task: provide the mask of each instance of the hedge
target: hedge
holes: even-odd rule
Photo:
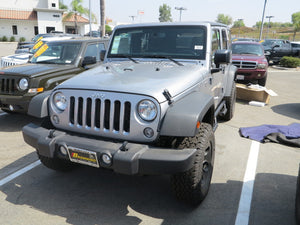
[[[291,68],[295,68],[299,66],[300,66],[300,58],[292,57],[285,56],[281,58],[280,63],[281,66]]]

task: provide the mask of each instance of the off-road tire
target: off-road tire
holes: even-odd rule
[[[299,167],[297,180],[296,193],[295,208],[295,217],[298,225],[300,225],[300,164]]]
[[[236,87],[235,83],[232,85],[231,92],[230,96],[224,97],[227,110],[226,114],[224,115],[220,115],[219,117],[223,120],[227,121],[231,120],[234,114],[235,109],[236,97]]]
[[[212,175],[213,171],[213,167],[215,146],[215,142],[214,135],[211,125],[206,123],[202,123],[200,127],[200,131],[196,136],[192,137],[187,137],[179,144],[178,148],[182,149],[185,148],[196,148],[197,152],[194,160],[194,164],[192,168],[185,172],[175,174],[171,176],[171,182],[172,188],[175,194],[178,199],[194,206],[199,205],[203,201],[207,194],[209,189]]]
[[[38,156],[43,165],[53,170],[59,171],[61,172],[65,172],[70,171],[77,167],[77,165],[66,160],[61,159],[56,157],[55,158],[51,158],[43,156],[39,154],[38,155]]]
[[[259,80],[257,81],[259,85],[264,87],[266,84],[267,79],[267,75],[265,75],[265,77],[261,79],[257,79]]]

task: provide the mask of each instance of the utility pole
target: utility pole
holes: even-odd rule
[[[270,19],[274,17],[275,16],[266,16],[267,19],[269,19],[268,27],[267,32],[266,39],[267,39],[269,31],[270,25]]]
[[[239,23],[238,26],[239,24],[239,30],[238,37],[240,37],[240,33],[241,21],[243,21],[243,19],[238,19]]]
[[[183,9],[184,10],[188,10],[186,8],[182,7],[175,7],[175,9],[180,11],[180,16],[179,21],[181,21],[181,17]]]
[[[90,37],[92,37],[92,33],[91,22],[91,0],[89,0],[89,29],[90,33],[89,31]]]
[[[264,19],[265,9],[267,1],[268,0],[265,0],[264,5],[262,19],[261,27],[260,32],[259,40],[263,39],[262,38],[263,26]]]

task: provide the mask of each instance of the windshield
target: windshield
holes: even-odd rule
[[[43,63],[62,64],[73,64],[75,61],[80,49],[81,45],[81,43],[53,43],[49,42],[45,44],[44,44],[36,51],[31,59],[32,64],[33,63]]]
[[[256,44],[232,44],[232,54],[248,54],[261,56],[265,54],[264,53],[263,49],[260,45]]]
[[[205,27],[199,26],[158,26],[156,27],[142,27],[117,29],[114,35],[111,46],[108,53],[108,58],[118,58],[122,57],[141,58],[166,58],[189,59],[205,59],[206,45],[206,31]]]

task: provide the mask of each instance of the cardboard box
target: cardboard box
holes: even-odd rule
[[[264,87],[257,85],[252,85],[248,86],[243,84],[236,84],[237,94],[237,99],[239,99],[249,101],[254,101],[263,102],[267,104],[269,103],[270,97],[271,96],[276,96],[276,92],[275,94],[272,90],[269,90]]]

